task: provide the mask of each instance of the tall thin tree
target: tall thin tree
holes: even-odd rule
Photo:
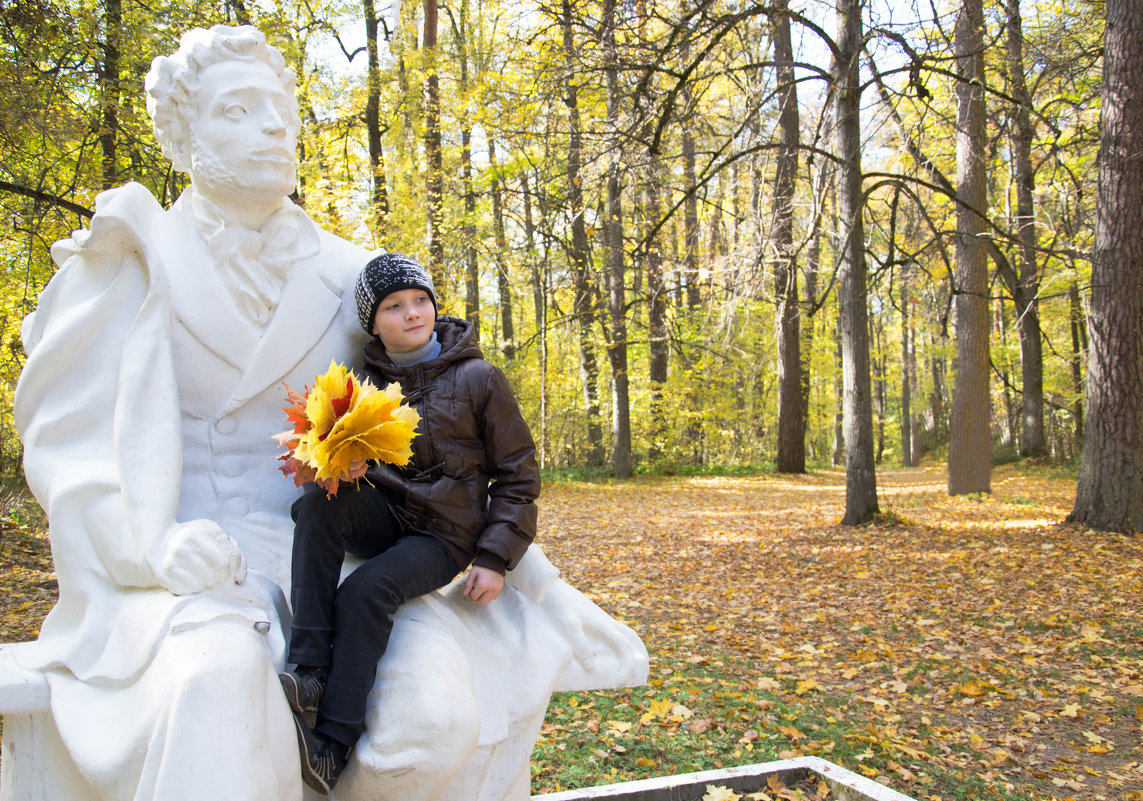
[[[788,6],[788,0],[776,0],[773,21],[774,54],[779,98],[779,126],[781,139],[776,166],[772,235],[772,245],[775,252],[774,282],[777,305],[778,385],[778,434],[776,466],[780,473],[805,473],[805,419],[803,415],[800,319],[799,296],[794,241],[794,202],[800,140],[798,104]]]
[[[514,307],[511,284],[508,271],[508,247],[504,213],[503,186],[497,154],[495,137],[489,132],[488,137],[488,145],[490,188],[493,210],[493,221],[495,229],[495,256],[501,328],[501,348],[507,359],[513,359],[517,349],[513,312]]]
[[[1007,30],[1007,66],[1010,92],[1014,101],[1011,107],[1011,134],[1017,199],[1016,222],[1020,245],[1019,275],[1012,292],[1018,318],[1017,325],[1021,352],[1022,400],[1020,454],[1026,457],[1041,457],[1047,453],[1044,431],[1043,363],[1039,308],[1040,272],[1038,260],[1034,199],[1035,172],[1032,161],[1033,128],[1031,122],[1031,102],[1026,81],[1023,52],[1024,38],[1019,0],[1006,0]]]
[[[363,11],[366,33],[367,67],[365,117],[367,142],[372,184],[372,215],[374,232],[380,240],[384,241],[389,212],[388,195],[382,139],[383,133],[380,118],[381,75],[380,71],[378,33],[379,24],[373,0],[363,0]]]
[[[437,0],[424,0],[424,12],[422,52],[426,73],[424,89],[425,97],[425,147],[428,164],[426,182],[428,213],[429,265],[431,274],[438,285],[444,286],[446,281],[444,261],[443,228],[444,217],[443,196],[443,165],[437,44],[439,20]]]
[[[572,241],[569,253],[575,282],[573,306],[586,411],[588,441],[587,464],[594,466],[603,465],[603,437],[597,388],[599,370],[594,349],[591,332],[594,315],[593,285],[580,170],[583,156],[583,147],[578,95],[573,27],[574,19],[571,0],[562,0],[560,20],[563,42],[565,74],[564,79],[565,101],[569,116],[569,133],[567,163],[568,190],[567,199],[571,220]]]
[[[122,0],[106,0],[104,17],[105,35],[102,47],[103,57],[99,73],[100,95],[100,119],[99,140],[101,152],[101,183],[103,189],[109,189],[119,182],[117,147],[119,131],[119,114],[121,98],[121,44],[123,32]]]
[[[990,491],[991,459],[989,378],[989,307],[987,293],[986,221],[983,215],[987,202],[986,143],[984,92],[984,20],[981,0],[962,0],[956,17],[955,38],[957,73],[957,158],[956,315],[957,368],[950,420],[950,440],[948,466],[948,488],[951,495]]]
[[[861,0],[837,0],[837,51],[836,143],[838,162],[838,213],[840,229],[840,250],[838,254],[839,328],[841,339],[843,386],[843,425],[846,471],[846,505],[842,524],[857,525],[867,522],[879,511],[875,476],[867,296],[867,273],[864,245],[861,151],[859,59],[862,39]]]
[[[469,111],[470,77],[470,65],[468,36],[469,16],[468,0],[460,0],[456,13],[450,5],[448,11],[455,38],[459,73],[458,91],[461,99],[458,111],[461,132],[461,175],[464,215],[461,228],[465,266],[465,317],[473,327],[474,333],[479,339],[481,325],[479,260],[477,250],[477,204],[472,153],[472,123]]]
[[[616,37],[617,13],[615,0],[604,0],[602,21],[603,31],[604,69],[607,86],[607,111],[610,134],[607,185],[607,214],[608,267],[610,275],[609,309],[610,315],[610,332],[608,352],[612,375],[612,471],[617,477],[626,478],[632,475],[632,459],[625,284],[624,234],[621,185],[623,146],[620,134],[620,115],[619,58]]]

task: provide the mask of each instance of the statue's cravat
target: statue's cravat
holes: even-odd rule
[[[260,327],[267,323],[279,298],[290,268],[296,262],[318,252],[319,244],[316,228],[303,211],[285,198],[281,207],[257,230],[247,229],[238,225],[213,203],[196,194],[192,203],[194,217],[207,242],[214,268],[222,282],[230,291],[237,306]]]

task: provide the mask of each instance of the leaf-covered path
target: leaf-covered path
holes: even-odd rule
[[[1143,799],[1143,539],[1097,533],[1062,524],[1074,497],[1074,481],[1026,475],[1009,466],[995,472],[992,495],[950,498],[940,468],[880,472],[881,521],[856,530],[836,525],[844,508],[844,472],[830,470],[803,477],[676,478],[544,487],[540,533],[545,550],[572,583],[641,632],[652,656],[651,686],[643,691],[556,696],[536,762],[535,790],[582,783],[593,770],[602,782],[813,753],[865,773],[917,798]]]
[[[610,484],[556,483],[543,488],[540,542],[571,582],[639,631],[651,652],[651,682],[645,689],[556,695],[533,760],[534,792],[767,760],[800,754],[818,754],[921,799],[1063,799],[1143,801],[1143,538],[1102,534],[1061,524],[1074,498],[1074,481],[1027,474],[1009,465],[995,471],[992,496],[948,498],[941,468],[881,471],[878,478],[883,517],[878,524],[856,529],[837,526],[844,506],[844,473],[833,469],[801,477],[657,478]],[[55,594],[41,523],[25,509],[4,521],[0,541],[0,641],[29,640]]]

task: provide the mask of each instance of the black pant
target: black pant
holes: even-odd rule
[[[367,696],[374,682],[377,663],[386,650],[396,611],[406,600],[428,593],[451,582],[459,568],[444,545],[430,536],[404,535],[381,492],[363,483],[358,490],[345,484],[332,499],[323,491],[309,491],[295,502],[291,511],[295,523],[293,543],[291,601],[294,615],[288,661],[294,664],[329,668],[329,678],[318,711],[316,732],[352,748],[363,731]],[[342,563],[346,552],[367,559],[338,586]]]

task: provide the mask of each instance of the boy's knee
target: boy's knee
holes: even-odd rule
[[[369,569],[375,567],[367,562],[343,580],[337,591],[336,602],[339,607],[354,610],[373,610],[378,613],[385,612],[390,615],[394,613],[397,607],[405,601],[405,597],[398,581],[389,571],[381,569]]]

